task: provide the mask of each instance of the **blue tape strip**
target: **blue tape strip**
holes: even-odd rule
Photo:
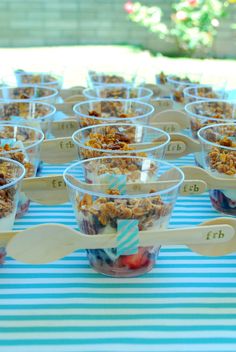
[[[132,219],[123,219],[121,220],[117,220],[117,229],[118,233],[117,240],[117,256],[123,255],[124,254],[126,255],[135,254],[138,252],[139,240],[139,231],[138,224],[139,224],[138,220]]]

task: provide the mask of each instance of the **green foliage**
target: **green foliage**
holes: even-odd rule
[[[214,39],[217,33],[217,27],[219,26],[222,19],[227,13],[228,2],[217,0],[180,0],[172,3],[172,12],[169,19],[164,18],[162,9],[157,6],[148,7],[138,2],[133,3],[129,0],[125,5],[125,9],[128,13],[128,16],[130,20],[145,27],[150,31],[158,34],[159,38],[164,39],[168,37],[174,39],[179,49],[188,53],[193,53],[199,49],[208,48],[212,47]]]

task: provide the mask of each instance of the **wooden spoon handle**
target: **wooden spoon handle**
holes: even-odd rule
[[[66,119],[58,121],[54,121],[52,124],[51,130],[53,135],[55,138],[66,137],[71,137],[74,132],[79,129],[79,124],[75,117],[69,117]],[[71,111],[69,114],[71,115]]]
[[[25,230],[15,235],[7,244],[7,253],[12,257],[22,262],[35,264],[46,263],[62,258],[77,249],[117,248],[117,233],[111,234],[91,236],[86,235],[74,230],[67,226],[55,224],[45,224],[36,226]],[[235,228],[227,224],[212,225],[178,229],[170,229],[164,230],[160,229],[147,231],[139,233],[140,246],[157,246],[161,244],[171,245],[196,244],[203,244],[207,246],[211,244],[230,241],[235,234]]]
[[[74,160],[78,159],[78,152],[77,148],[70,137],[62,137],[64,138],[59,138],[50,140],[46,140],[42,143],[40,151],[40,156],[41,160],[47,163],[54,164],[65,163]]]
[[[156,127],[161,127],[162,125],[162,129],[169,133],[174,132],[178,132],[183,129],[190,128],[189,119],[185,113],[185,112],[181,111],[171,110],[166,110],[164,111],[158,112],[153,114],[150,119],[150,125],[152,125]]]

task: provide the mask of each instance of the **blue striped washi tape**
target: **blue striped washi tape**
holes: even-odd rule
[[[134,219],[122,219],[118,220],[117,221],[117,228],[118,232],[117,241],[117,256],[119,256],[123,254],[128,255],[135,254],[138,252],[139,240],[139,235],[138,220]]]

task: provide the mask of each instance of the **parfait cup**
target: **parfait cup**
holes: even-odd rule
[[[192,87],[197,85],[195,84],[199,84],[199,75],[192,75],[188,77],[181,77],[173,75],[168,75],[166,79],[171,91],[171,95],[174,102],[174,105],[175,109],[183,109],[185,104],[185,99],[184,94],[183,92],[186,87]]]
[[[80,160],[93,158],[108,155],[112,156],[123,155],[135,155],[159,159],[163,159],[170,139],[169,134],[157,128],[150,126],[118,123],[116,124],[105,124],[86,127],[77,131],[71,136],[74,143],[78,148],[78,152]]]
[[[101,124],[114,123],[120,123],[147,124],[149,123],[150,118],[154,112],[154,107],[150,104],[144,102],[131,99],[99,99],[95,100],[90,100],[81,102],[77,104],[72,108],[76,116],[80,128]]]
[[[36,176],[36,172],[40,161],[40,146],[44,138],[43,131],[27,126],[22,125],[4,124],[0,124],[0,156],[15,160],[24,166],[25,170],[25,177],[32,177]],[[16,215],[17,219],[21,217],[28,211],[30,204],[30,200],[26,196],[24,192],[20,192],[18,205]]]
[[[222,88],[218,87],[218,88],[214,86],[205,84],[201,84],[201,85],[190,86],[185,88],[184,89],[183,91],[185,103],[188,104],[188,103],[200,100],[214,100],[216,99],[225,100],[228,98],[228,94],[226,90]]]
[[[110,234],[119,232],[122,236],[122,225],[129,226],[133,232],[162,229],[167,227],[178,195],[178,191],[184,179],[184,175],[180,169],[170,164],[156,159],[134,156],[104,156],[80,161],[68,167],[64,173],[64,180],[67,186],[80,231],[85,234],[92,236],[108,233]],[[88,259],[93,269],[105,275],[116,277],[131,277],[141,275],[151,270],[154,266],[160,247],[145,247],[137,246],[134,251],[129,249],[129,240],[122,252],[122,248],[94,249],[87,250]],[[92,178],[93,185],[88,185]]]
[[[5,86],[0,88],[0,102],[14,102],[20,100],[24,102],[32,101],[45,102],[51,104],[57,103],[56,102],[59,94],[58,90],[54,88],[37,85],[25,85],[18,87],[13,87]]]
[[[88,88],[83,91],[83,95],[89,100],[98,99],[130,99],[142,101],[149,101],[153,95],[153,91],[151,89],[145,88],[141,86],[137,87],[132,87],[131,85],[127,84],[108,84],[104,85],[98,85],[93,88]]]
[[[17,161],[6,158],[0,157],[0,231],[11,231],[14,223],[19,197],[21,182],[25,174],[25,170],[23,165]],[[5,248],[1,242],[0,244],[0,264],[3,264],[6,253]]]
[[[38,85],[53,88],[60,90],[62,86],[63,82],[63,76],[55,73],[49,72],[38,72],[32,71],[16,70],[14,73],[15,75],[17,86],[32,85]]]
[[[203,127],[198,132],[199,139],[202,147],[202,150],[204,166],[213,176],[224,179],[236,179],[236,123],[227,123],[223,124],[215,124]],[[218,189],[210,190],[209,193],[211,202],[214,208],[220,212],[230,215],[236,216],[236,188],[231,190],[223,189]]]
[[[209,99],[207,100],[199,100],[190,103],[185,106],[185,111],[190,120],[191,132],[193,138],[198,139],[198,132],[202,127],[207,126],[212,124],[223,123],[234,123],[236,120],[236,103],[225,100],[215,99]],[[195,161],[197,166],[203,167],[202,154],[200,153],[195,153]]]
[[[87,79],[88,87],[93,88],[94,88],[99,85],[116,84],[129,84],[129,85],[134,87],[145,83],[144,79],[140,77],[138,77],[136,73],[132,73],[116,72],[115,71],[111,72],[109,71],[105,72],[99,71],[89,70],[87,75]]]
[[[42,130],[46,138],[51,134],[51,126],[54,119],[56,110],[54,106],[47,103],[42,102],[28,101],[17,100],[10,102],[4,102],[0,103],[0,122],[6,123],[13,123],[23,125],[23,124],[28,126],[37,128]]]

